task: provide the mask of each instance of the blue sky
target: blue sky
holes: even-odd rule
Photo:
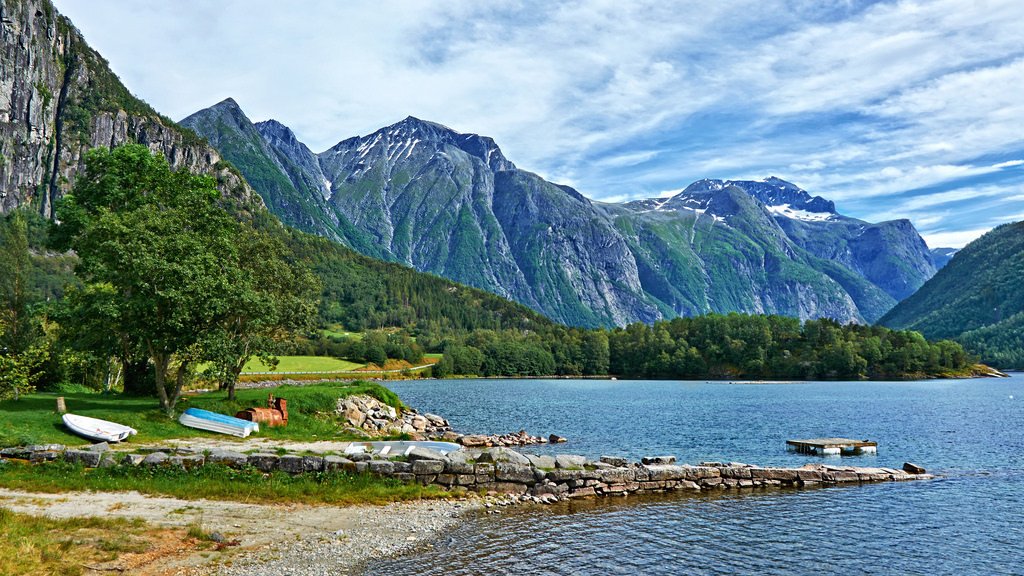
[[[668,194],[699,178],[759,178],[773,174],[834,201],[841,213],[872,221],[910,217],[931,246],[961,246],[997,224],[1024,219],[1024,3],[1017,0],[946,0],[907,2],[803,1],[659,2],[482,2],[475,0],[372,2],[177,1],[160,4],[145,0],[55,0],[133,92],[170,117],[180,118],[231,95],[254,121],[276,117],[318,153],[349,136],[365,134],[410,115],[493,137],[513,162],[557,182],[571,184],[592,199],[614,201]]]

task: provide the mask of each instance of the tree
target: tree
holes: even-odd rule
[[[86,170],[77,178],[73,192],[57,206],[57,225],[52,238],[58,247],[74,249],[80,257],[75,273],[84,284],[72,314],[82,315],[80,321],[109,325],[118,336],[114,339],[128,351],[138,351],[153,364],[156,392],[163,410],[172,414],[188,374],[197,363],[213,355],[223,366],[261,351],[264,337],[275,335],[271,327],[295,301],[266,313],[267,300],[283,285],[267,276],[279,273],[281,251],[263,255],[258,250],[272,245],[226,211],[213,179],[182,170],[172,171],[164,158],[139,145],[126,145],[113,150],[95,149],[86,154]],[[93,344],[110,353],[112,340]]]
[[[235,389],[240,373],[251,357],[258,356],[268,364],[277,364],[273,355],[279,345],[288,341],[296,332],[311,329],[315,320],[320,283],[310,270],[296,261],[280,237],[269,231],[244,226],[237,239],[236,261],[232,263],[241,273],[228,296],[227,312],[203,340],[203,357],[211,363],[210,372],[217,377],[222,390],[227,390],[229,400],[235,399]]]
[[[21,395],[34,389],[32,383],[36,375],[35,370],[46,360],[48,353],[47,343],[38,316],[34,313],[30,280],[32,263],[28,242],[28,228],[24,213],[16,211],[0,223],[0,397],[10,395],[17,401]]]

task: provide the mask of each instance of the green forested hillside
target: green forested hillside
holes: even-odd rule
[[[969,351],[979,355],[983,361],[1001,368],[1024,368],[1024,290],[1020,287],[1024,274],[1024,221],[998,227],[967,246],[956,254],[951,261],[913,295],[900,303],[879,321],[883,325],[920,331],[929,339],[952,338],[964,344]]]

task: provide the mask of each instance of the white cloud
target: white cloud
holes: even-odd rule
[[[738,178],[776,174],[849,207],[855,217],[913,209],[916,219],[936,217],[927,205],[888,200],[889,195],[1019,170],[1024,143],[1024,100],[1018,96],[1024,82],[1023,3],[1016,0],[929,0],[868,3],[798,3],[746,0],[736,2],[575,0],[568,2],[485,3],[468,0],[363,3],[314,1],[293,5],[266,0],[184,1],[180,2],[56,0],[135,93],[175,119],[233,95],[254,121],[273,117],[287,124],[316,151],[412,115],[494,137],[514,163],[557,181],[570,182],[588,196],[605,199],[653,196],[703,177]],[[1005,184],[1006,195],[1021,190]]]
[[[990,230],[991,229],[990,228],[979,228],[943,232],[925,233],[921,234],[930,248],[948,247],[955,248],[961,248]]]

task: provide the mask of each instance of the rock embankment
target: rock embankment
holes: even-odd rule
[[[547,438],[529,435],[525,430],[501,435],[462,434],[454,431],[447,420],[435,414],[421,413],[413,408],[399,410],[368,395],[355,395],[338,399],[335,412],[350,427],[345,431],[372,436],[394,436],[405,434],[415,440],[437,440],[458,443],[468,447],[502,447],[531,445],[560,442],[565,442],[564,438],[552,435]]]
[[[881,467],[861,467],[808,464],[799,468],[765,467],[740,463],[705,462],[698,465],[677,465],[673,456],[654,456],[632,463],[623,458],[605,456],[596,461],[573,455],[527,455],[505,448],[464,449],[445,454],[421,447],[414,448],[405,455],[390,459],[368,454],[332,455],[245,453],[223,450],[199,452],[191,449],[157,450],[144,454],[114,453],[104,443],[81,450],[66,450],[60,445],[27,446],[0,450],[0,458],[18,458],[34,462],[46,462],[60,458],[90,467],[133,466],[171,466],[188,469],[206,465],[222,465],[238,468],[250,467],[265,472],[282,471],[289,474],[318,473],[369,474],[405,482],[485,493],[491,492],[516,495],[535,502],[550,503],[567,499],[675,491],[699,491],[750,489],[790,486],[795,487],[911,480],[932,478],[920,467],[908,464],[903,470]]]

